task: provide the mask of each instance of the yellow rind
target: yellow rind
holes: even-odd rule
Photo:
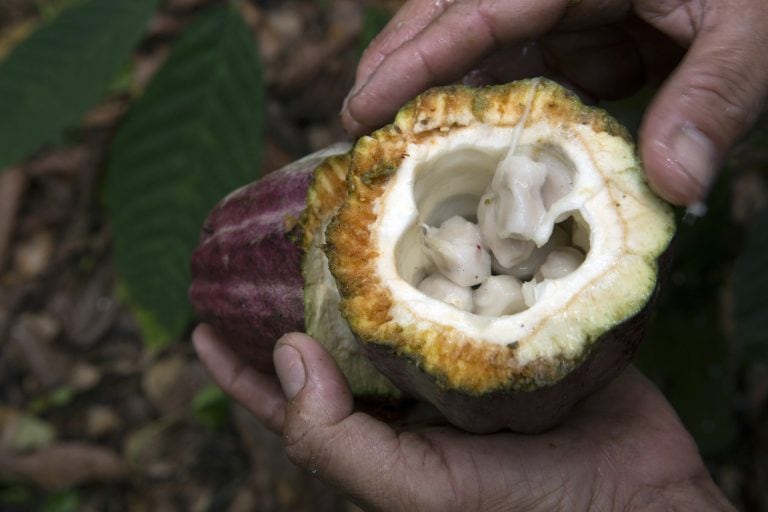
[[[355,396],[398,398],[403,394],[379,372],[367,358],[344,325],[336,304],[336,298],[331,276],[327,276],[327,261],[322,249],[323,241],[322,231],[347,197],[346,178],[351,159],[348,152],[326,158],[313,172],[312,180],[307,193],[307,205],[301,217],[301,247],[303,251],[302,272],[304,280],[305,331],[320,342],[333,356]]]
[[[325,159],[313,172],[312,181],[307,193],[307,205],[302,215],[301,222],[302,237],[301,246],[304,251],[309,250],[313,245],[316,235],[324,224],[329,220],[342,205],[346,196],[346,177],[351,161],[349,153],[342,153]]]

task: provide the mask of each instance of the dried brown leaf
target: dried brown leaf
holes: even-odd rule
[[[201,389],[210,382],[208,375],[199,362],[189,360],[181,355],[172,355],[154,363],[144,375],[142,381],[142,390],[149,401],[158,411],[167,416],[182,414],[188,410],[190,402]]]
[[[14,267],[17,273],[24,279],[32,279],[37,277],[47,270],[52,258],[55,245],[53,234],[47,230],[39,230],[30,236],[19,241],[14,250]]]
[[[24,164],[23,169],[29,176],[34,177],[53,175],[71,176],[77,174],[87,166],[92,166],[97,148],[84,144],[76,146],[59,148],[42,152],[37,156]]]
[[[23,313],[11,328],[9,350],[8,354],[16,366],[27,371],[40,387],[49,388],[65,381],[73,364],[72,356],[52,343],[58,334],[60,327],[57,321],[52,317],[44,313],[35,314],[29,313]]]
[[[13,168],[5,171],[0,170],[0,271],[2,271],[7,254],[11,238],[13,234],[17,213],[23,197],[26,187],[27,179],[24,173],[18,168]]]
[[[86,431],[88,435],[93,438],[98,438],[112,433],[120,429],[123,423],[122,419],[112,408],[101,405],[96,405],[89,408],[86,414]]]
[[[61,286],[54,292],[49,304],[49,310],[54,314],[61,324],[68,340],[76,346],[85,348],[94,345],[116,322],[119,311],[119,306],[113,295],[114,271],[110,264],[105,264],[96,269],[87,280],[78,279],[75,283],[68,282]]]
[[[0,453],[0,472],[28,482],[47,490],[63,489],[89,482],[105,482],[118,481],[126,478],[128,472],[126,464],[115,452],[102,446],[77,442],[60,442],[28,455],[15,455],[8,453]]]

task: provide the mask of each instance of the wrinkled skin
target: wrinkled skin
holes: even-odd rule
[[[219,385],[277,434],[282,434],[289,457],[350,497],[367,510],[408,511],[527,510],[732,510],[708,475],[694,443],[660,393],[637,371],[631,367],[611,384],[578,405],[566,421],[551,431],[535,436],[506,433],[471,435],[436,421],[425,421],[395,428],[367,414],[355,411],[350,391],[331,356],[316,342],[303,334],[287,334],[277,343],[274,355],[277,376],[258,372],[234,357],[227,344],[211,327],[202,325],[193,333],[197,352]]]
[[[341,116],[349,133],[359,135],[388,122],[402,104],[430,86],[461,80],[472,83],[503,82],[529,76],[548,75],[595,99],[611,99],[627,96],[646,84],[661,86],[647,110],[639,134],[639,149],[650,183],[661,196],[676,204],[690,205],[703,200],[727,151],[749,129],[764,108],[768,91],[768,66],[760,65],[768,52],[768,2],[761,0],[710,1],[706,0],[578,0],[409,0],[365,52],[359,65],[355,84],[344,105]]]

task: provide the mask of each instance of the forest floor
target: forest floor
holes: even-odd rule
[[[279,438],[261,427],[249,414],[220,395],[196,357],[187,336],[159,350],[142,342],[138,325],[119,298],[110,231],[100,196],[110,141],[131,99],[128,94],[115,94],[85,115],[76,143],[50,147],[0,175],[0,510],[87,511],[293,511],[356,510],[355,506],[286,460]],[[746,142],[729,165],[730,172],[712,196],[709,215],[692,226],[685,225],[671,278],[638,363],[665,391],[698,441],[714,479],[741,510],[768,510],[768,363],[765,358],[748,358],[736,337],[730,307],[732,301],[731,274],[741,255],[742,231],[748,219],[767,205],[768,150],[762,142]],[[371,18],[393,10],[398,1],[295,0],[250,2],[242,9],[261,51],[267,88],[264,171],[273,170],[307,153],[346,137],[337,119],[340,105],[352,82]],[[210,0],[168,0],[151,22],[146,37],[134,57],[133,87],[142,87],[150,79],[187,23]],[[0,10],[0,60],[29,29],[41,3],[28,0],[4,0]]]

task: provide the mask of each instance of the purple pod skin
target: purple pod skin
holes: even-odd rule
[[[286,332],[304,331],[315,337],[334,357],[356,396],[389,403],[402,395],[385,377],[379,374],[349,332],[334,301],[338,295],[326,267],[327,261],[321,249],[325,226],[346,197],[347,150],[352,146],[348,143],[337,143],[306,157],[230,194],[213,209],[204,225],[199,245],[192,257],[192,282],[189,293],[190,300],[199,319],[214,326],[224,336],[233,352],[246,363],[259,371],[274,372],[272,353],[276,340]]]
[[[272,351],[276,340],[285,333],[304,330],[303,282],[301,268],[300,230],[298,224],[306,205],[307,193],[314,169],[327,155],[313,155],[293,163],[229,194],[212,210],[203,227],[200,242],[191,259],[192,282],[188,295],[199,320],[213,325],[230,342],[232,350],[257,370],[273,372]]]

